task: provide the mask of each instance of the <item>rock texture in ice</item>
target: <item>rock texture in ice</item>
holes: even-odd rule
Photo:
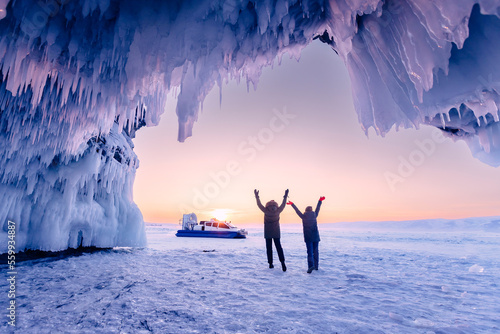
[[[316,39],[328,44],[342,57],[350,73],[355,106],[363,129],[373,128],[381,135],[394,128],[431,124],[442,129],[451,137],[467,141],[474,155],[489,164],[500,165],[499,76],[500,0],[425,1],[421,0],[338,0],[326,1],[264,0],[260,1],[220,0],[189,1],[119,0],[0,0],[0,232],[2,251],[6,250],[7,219],[18,223],[18,249],[58,250],[79,245],[111,246],[118,245],[143,245],[145,241],[142,217],[132,198],[132,183],[138,163],[131,140],[140,127],[157,125],[169,92],[177,92],[178,137],[181,142],[191,135],[203,99],[213,87],[233,78],[257,85],[261,70],[287,53],[298,58],[302,49]]]

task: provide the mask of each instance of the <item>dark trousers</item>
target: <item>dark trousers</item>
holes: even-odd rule
[[[318,251],[319,242],[306,242],[307,254],[308,264],[308,268],[311,268],[318,269],[319,263],[319,249]]]
[[[285,261],[284,253],[280,242],[280,238],[266,238],[266,246],[268,262],[270,264],[274,263],[273,262],[272,242],[274,239],[274,242],[280,263]]]

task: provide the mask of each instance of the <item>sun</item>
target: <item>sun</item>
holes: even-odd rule
[[[230,210],[226,209],[216,209],[212,211],[211,212],[211,216],[221,221],[225,221],[227,220],[227,216]]]

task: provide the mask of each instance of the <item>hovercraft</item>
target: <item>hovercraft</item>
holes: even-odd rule
[[[178,230],[176,234],[177,237],[199,237],[222,238],[245,238],[248,233],[246,230],[237,228],[237,227],[226,221],[220,221],[214,218],[209,221],[203,221],[197,222],[196,214],[192,213],[190,214],[184,214],[182,219],[179,223],[182,225],[182,229]]]

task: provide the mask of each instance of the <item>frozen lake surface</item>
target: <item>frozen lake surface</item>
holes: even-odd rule
[[[500,332],[500,234],[496,232],[475,231],[427,232],[390,232],[373,229],[349,230],[320,225],[320,270],[307,275],[306,251],[299,225],[282,225],[282,243],[287,261],[288,272],[268,268],[261,228],[251,228],[248,239],[239,240],[175,238],[176,225],[147,224],[148,246],[143,249],[114,249],[55,259],[49,258],[26,261],[18,264],[17,289],[17,333],[496,333]],[[6,269],[2,266],[0,309],[6,310],[7,292]],[[9,332],[6,316],[2,315],[0,333]]]

